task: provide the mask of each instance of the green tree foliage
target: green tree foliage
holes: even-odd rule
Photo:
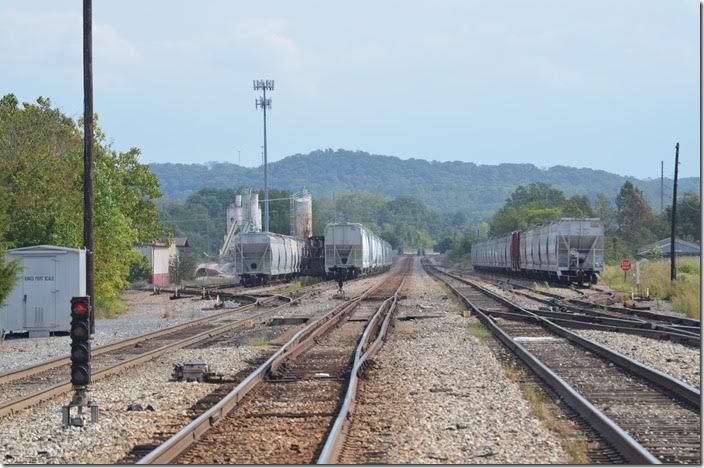
[[[589,217],[594,217],[594,212],[590,206],[589,199],[585,196],[574,195],[564,202],[562,215],[566,217],[584,218]]]
[[[616,198],[616,220],[619,236],[630,244],[643,244],[655,240],[656,234],[656,220],[650,207],[645,200],[641,190],[637,189],[631,182],[625,182]]]
[[[608,233],[612,232],[616,227],[615,221],[616,219],[616,214],[612,203],[604,193],[597,194],[594,212],[595,216],[601,219],[605,232]]]
[[[190,253],[183,253],[170,259],[169,266],[169,276],[172,282],[180,286],[183,281],[191,280],[194,278],[196,267],[198,260],[197,254],[189,252]]]
[[[137,259],[134,260],[130,263],[129,270],[128,280],[130,283],[134,283],[142,281],[146,281],[149,279],[151,272],[151,267],[148,260],[145,256],[139,255]]]
[[[613,200],[624,181],[630,180],[642,190],[651,204],[659,200],[659,180],[640,180],[624,177],[604,171],[557,166],[545,170],[530,164],[513,164],[479,165],[467,162],[441,162],[376,155],[360,151],[326,149],[285,157],[269,165],[269,185],[294,191],[306,186],[318,199],[331,198],[331,194],[373,192],[390,199],[405,195],[419,199],[438,213],[453,213],[461,210],[471,217],[470,223],[487,219],[504,205],[506,198],[519,186],[528,186],[533,183],[542,182],[567,195],[586,195],[592,202],[600,191]],[[184,201],[188,195],[205,187],[225,189],[255,183],[261,188],[263,181],[263,167],[247,168],[228,163],[210,163],[206,164],[153,164],[152,168],[162,181],[162,187],[167,196]],[[699,192],[699,177],[680,179],[681,192]]]
[[[0,248],[0,306],[2,306],[16,284],[17,274],[20,270],[19,265],[16,261],[8,262],[4,259],[6,253],[4,249]]]
[[[496,236],[519,229],[525,229],[535,225],[548,223],[565,216],[585,217],[593,215],[586,196],[574,196],[567,200],[562,192],[544,183],[535,183],[525,187],[520,185],[506,201],[505,205],[493,215],[490,230],[490,236]]]
[[[9,94],[0,99],[0,182],[2,201],[0,208],[5,224],[2,234],[9,246],[18,247],[40,244],[52,244],[77,248],[82,246],[83,204],[83,144],[79,124],[53,107],[48,99],[39,98],[36,104],[24,103],[20,106],[14,95]],[[138,163],[139,149],[132,148],[126,152],[115,152],[97,125],[96,119],[94,149],[94,217],[95,281],[97,301],[114,301],[126,284],[130,265],[139,255],[134,248],[138,241],[147,241],[167,237],[168,233],[158,223],[155,199],[161,196],[158,180],[148,166]]]
[[[699,194],[691,192],[687,192],[678,200],[677,209],[677,224],[676,228],[677,236],[683,239],[696,242],[701,242],[701,203]],[[670,236],[670,227],[672,216],[672,206],[667,206],[661,218],[661,222],[664,226],[664,230],[668,233],[664,236]]]
[[[203,189],[190,195],[183,204],[175,200],[165,200],[160,203],[159,212],[162,223],[172,229],[175,236],[185,236],[189,238],[189,242],[195,252],[199,254],[216,255],[221,247],[226,233],[227,221],[227,206],[235,201],[235,196],[243,192],[243,188],[236,189]],[[270,232],[290,235],[291,231],[290,218],[290,198],[293,192],[274,189],[270,189]],[[263,191],[258,191],[263,215],[263,205],[264,195]],[[315,200],[313,206],[315,220]]]
[[[360,222],[391,243],[394,249],[414,250],[420,246],[430,248],[436,239],[443,237],[447,232],[458,229],[451,226],[453,220],[457,222],[466,218],[455,214],[442,215],[432,210],[420,201],[412,197],[400,197],[396,199],[388,199],[379,195],[363,193],[337,194],[333,197],[320,199],[313,196],[313,235],[324,235],[325,224],[335,221]],[[222,245],[226,227],[226,206],[233,202],[239,190],[229,189],[203,189],[190,195],[184,204],[173,201],[164,202],[160,209],[163,222],[174,229],[176,236],[188,236],[194,251],[212,256],[217,254]],[[270,188],[270,199],[281,198],[285,199],[271,202],[270,230],[274,232],[290,235],[290,210],[289,199],[291,192]]]

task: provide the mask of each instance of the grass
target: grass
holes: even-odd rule
[[[303,287],[306,287],[318,283],[322,280],[320,278],[307,276],[303,276],[289,283],[288,288],[287,287],[288,292],[294,292]]]
[[[456,312],[466,318],[470,316],[470,311],[464,307],[464,305],[459,299],[452,291],[447,284],[446,284],[441,280],[437,278],[433,277],[433,279],[442,291],[444,295],[451,301]]]
[[[569,422],[558,420],[544,404],[548,397],[542,390],[532,385],[523,384],[523,396],[529,403],[532,414],[542,421],[549,430],[559,435],[562,447],[568,455],[570,464],[587,464],[591,462],[588,455],[588,446],[586,438],[581,432],[575,431],[573,427]]]
[[[121,315],[125,312],[125,304],[119,299],[97,299],[95,306],[95,314],[96,318],[101,319],[108,319],[115,318]]]
[[[477,321],[468,325],[468,330],[470,335],[475,337],[483,341],[487,339],[490,335],[490,333],[481,323]]]
[[[701,274],[699,257],[685,257],[677,260],[677,281],[670,282],[670,263],[668,259],[654,261],[642,260],[640,265],[641,273],[641,292],[649,291],[651,296],[659,299],[671,301],[673,309],[695,319],[699,319],[701,314],[700,289]],[[625,282],[623,273],[618,264],[614,265],[606,265],[604,273],[600,279],[614,290],[629,293],[635,289],[635,266],[627,273]]]
[[[256,336],[254,337],[250,337],[245,340],[245,345],[255,347],[261,347],[269,345],[269,341],[266,337],[262,336]]]

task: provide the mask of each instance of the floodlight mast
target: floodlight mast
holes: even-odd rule
[[[261,108],[263,111],[264,161],[264,231],[269,233],[269,204],[268,181],[268,174],[267,141],[266,118],[266,114],[267,108],[271,110],[271,99],[266,97],[266,90],[274,91],[274,80],[253,80],[253,89],[256,91],[262,89],[263,95],[255,100],[255,108]]]

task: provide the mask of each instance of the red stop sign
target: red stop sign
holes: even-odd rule
[[[629,259],[627,258],[625,258],[621,261],[620,266],[621,270],[625,272],[629,271],[631,268],[631,263]]]

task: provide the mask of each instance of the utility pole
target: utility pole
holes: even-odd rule
[[[90,301],[90,334],[95,333],[94,267],[93,222],[93,82],[92,59],[92,0],[83,0],[83,60],[84,82],[84,246],[86,250],[86,293]]]
[[[664,161],[661,161],[661,170],[660,199],[660,212],[662,215],[664,208]]]
[[[254,80],[253,85],[254,91],[262,89],[263,95],[255,100],[255,108],[262,108],[263,112],[263,120],[264,152],[264,188],[265,192],[264,209],[264,231],[269,233],[269,194],[268,194],[267,145],[266,112],[267,108],[271,110],[271,99],[266,97],[266,90],[274,91],[274,80]]]
[[[676,280],[676,266],[675,257],[676,253],[675,244],[676,234],[675,230],[676,214],[676,204],[678,176],[679,142],[676,146],[675,164],[672,207],[671,214],[672,218],[671,221],[671,245],[670,249],[671,269],[671,281]]]

